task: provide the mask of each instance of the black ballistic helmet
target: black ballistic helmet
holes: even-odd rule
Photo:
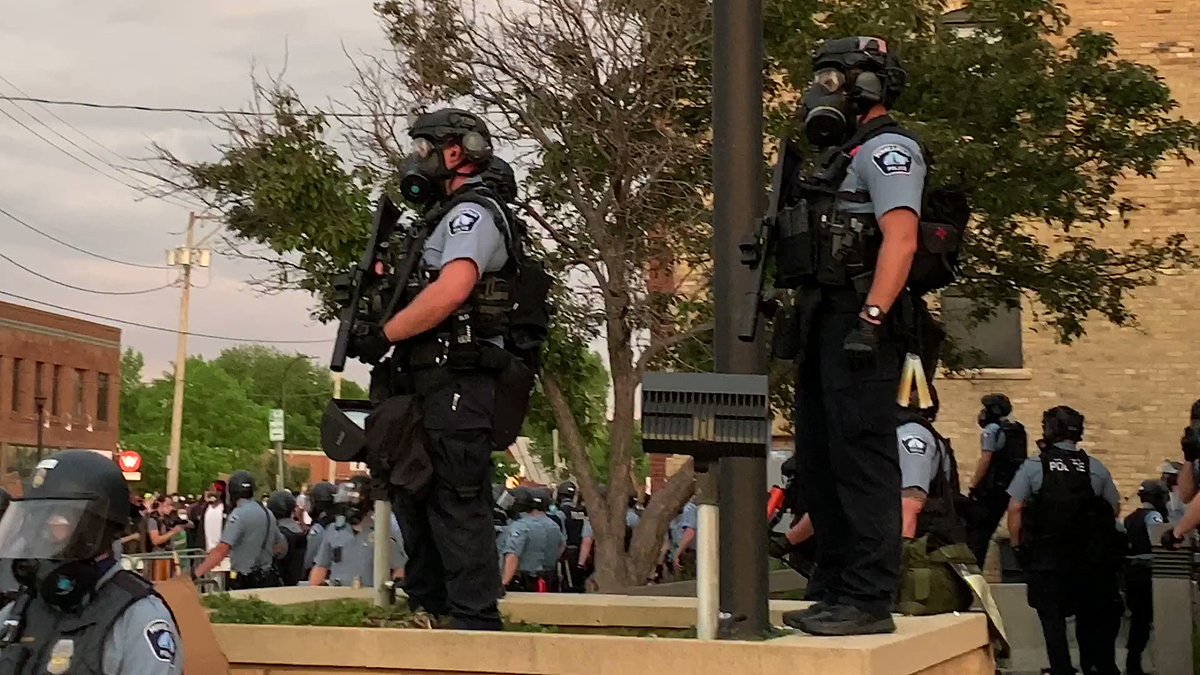
[[[1142,482],[1137,494],[1140,499],[1149,503],[1156,503],[1159,501],[1166,501],[1170,494],[1170,490],[1166,483],[1160,480],[1147,480]]]
[[[241,470],[232,474],[228,480],[227,497],[230,504],[235,506],[239,499],[253,499],[255,495],[255,484],[253,476],[247,471]]]
[[[570,500],[572,500],[576,497],[578,490],[574,483],[570,482],[567,482],[557,487],[557,499],[559,503]]]
[[[476,147],[466,147],[469,141],[473,146],[476,139],[467,140],[470,134],[477,134],[485,143],[490,153],[491,139],[490,130],[481,118],[465,110],[453,108],[447,108],[419,115],[412,124],[409,133],[412,138],[423,138],[436,142],[458,139],[464,139],[464,148],[468,153],[477,152]]]
[[[274,493],[269,498],[267,504],[267,509],[278,519],[291,518],[295,511],[297,504],[295,497],[285,489]]]
[[[1068,440],[1077,442],[1082,440],[1085,418],[1081,413],[1067,406],[1058,406],[1043,412],[1043,437],[1050,444]]]
[[[887,41],[877,37],[862,36],[833,39],[823,42],[813,56],[813,72],[833,67],[844,73],[855,76],[846,92],[851,98],[866,104],[882,103],[890,108],[899,97],[908,81],[908,77],[895,50],[889,48]]]
[[[39,464],[33,475],[21,501],[50,500],[87,500],[93,503],[93,512],[102,516],[103,520],[122,528],[127,524],[129,516],[129,489],[122,473],[114,462],[98,453],[86,450],[69,450],[57,454]]]
[[[308,510],[311,517],[315,518],[332,506],[337,489],[332,483],[324,481],[312,486],[309,495],[309,503]]]
[[[1012,413],[1013,407],[1009,398],[1005,395],[1001,393],[993,393],[985,395],[981,398],[981,404],[990,417],[998,419],[1008,415]]]

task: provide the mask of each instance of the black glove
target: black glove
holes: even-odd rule
[[[777,532],[769,532],[768,552],[771,558],[781,559],[787,554],[793,551],[795,547],[788,541],[785,534]]]
[[[1177,550],[1183,542],[1183,538],[1176,536],[1173,528],[1168,528],[1163,532],[1160,544],[1166,549],[1172,551]]]
[[[843,345],[849,365],[853,370],[868,368],[874,365],[878,348],[880,327],[871,323],[860,317],[857,324],[846,337]]]
[[[350,337],[347,351],[347,355],[369,365],[375,365],[386,356],[393,346],[384,333],[383,327],[375,323],[360,323],[355,326],[355,334]]]
[[[1027,546],[1017,546],[1013,548],[1016,559],[1023,570],[1028,571],[1033,561],[1033,551]]]
[[[1200,430],[1192,426],[1185,427],[1181,442],[1181,448],[1184,458],[1189,462],[1200,460]]]

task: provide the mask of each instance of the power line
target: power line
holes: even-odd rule
[[[29,268],[3,253],[0,253],[0,258],[21,269],[30,274],[52,283],[72,290],[99,295],[124,296],[140,295],[149,293],[171,287],[169,284],[147,289],[135,291],[112,291],[93,289],[73,285],[48,276]]]
[[[125,261],[113,258],[81,248],[46,232],[38,228],[0,207],[0,214],[53,241],[73,250],[105,261],[137,268],[160,270],[167,270],[172,268],[162,265],[150,265]]]
[[[49,99],[37,97],[23,96],[0,96],[0,100],[4,100],[12,102],[28,102],[51,105],[79,107],[108,110],[119,110],[162,113],[178,113],[214,116],[234,115],[251,117],[268,116],[274,116],[275,112],[259,111],[230,110],[190,108],[186,107],[153,106],[129,104],[108,104],[82,101]],[[330,112],[295,113],[305,115],[326,114],[333,117],[354,118],[368,118],[373,117],[372,113],[348,111],[328,111]]]
[[[175,329],[115,318],[85,311],[62,306],[0,290],[0,295],[62,311],[70,312],[88,317],[125,325],[174,334],[180,332]],[[276,340],[223,336],[203,333],[187,332],[186,334],[192,337],[204,338],[235,342],[271,344],[322,344],[334,342],[330,339],[316,340]]]

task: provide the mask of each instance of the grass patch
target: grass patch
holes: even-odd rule
[[[348,599],[314,602],[283,606],[267,602],[257,598],[236,599],[224,594],[212,594],[203,597],[202,602],[211,611],[210,619],[213,623],[234,624],[379,628],[430,628],[425,619],[413,615],[403,601],[391,607],[376,607],[370,602]],[[504,621],[504,630],[515,632],[569,634],[596,634],[633,637],[695,638],[695,629],[663,629],[620,627],[593,627],[557,626]]]

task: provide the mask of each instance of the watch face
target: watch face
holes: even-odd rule
[[[883,317],[883,312],[880,307],[874,306],[867,306],[866,309],[866,313],[870,318],[877,319]]]

